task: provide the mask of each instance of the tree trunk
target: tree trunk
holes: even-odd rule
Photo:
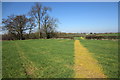
[[[40,21],[38,24],[39,32],[39,39],[41,36],[40,25]]]

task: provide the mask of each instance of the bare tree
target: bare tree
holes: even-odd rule
[[[8,36],[12,37],[9,39],[15,39],[16,34],[13,26],[13,21],[15,16],[13,15],[9,16],[8,15],[8,19],[2,19],[2,23],[3,23],[2,29],[3,31],[7,31],[8,35]]]
[[[15,38],[19,37],[17,38],[20,40],[24,39],[23,38],[23,34],[25,30],[26,31],[28,29],[26,25],[27,25],[28,21],[29,21],[28,18],[27,19],[25,15],[21,15],[17,16],[11,15],[13,16],[8,16],[8,19],[3,19],[2,23],[4,24],[4,28],[7,29],[8,33],[9,34]]]
[[[30,12],[28,13],[35,18],[37,22],[39,31],[39,39],[41,36],[41,29],[40,31],[42,22],[43,17],[47,14],[48,11],[51,11],[51,8],[50,7],[42,6],[42,4],[38,3],[36,3],[35,6],[32,7]]]
[[[54,37],[54,36],[56,32],[57,24],[58,20],[51,17],[47,15],[43,18],[43,23],[42,28],[45,34],[45,36],[47,39],[50,38]]]

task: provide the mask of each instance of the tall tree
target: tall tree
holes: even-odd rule
[[[43,31],[45,33],[45,37],[48,39],[49,38],[55,37],[54,36],[56,32],[57,24],[58,20],[49,16],[50,15],[46,15],[43,19],[43,23],[42,27]]]
[[[43,17],[47,14],[48,11],[51,11],[51,8],[50,7],[42,6],[42,4],[38,3],[36,3],[35,6],[32,7],[30,12],[28,13],[35,18],[37,22],[39,31],[39,39],[41,36],[41,26]]]
[[[27,25],[28,21],[29,21],[28,18],[27,19],[25,15],[21,15],[17,16],[11,15],[13,16],[8,16],[8,19],[3,19],[2,23],[4,24],[4,29],[5,27],[8,31],[8,34],[10,34],[14,36],[16,38],[17,36],[19,40],[22,40],[23,39],[23,35],[24,31],[26,31],[28,29],[26,25]]]

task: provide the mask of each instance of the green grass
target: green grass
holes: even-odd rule
[[[103,68],[103,70],[106,76],[107,74],[108,78],[118,78],[118,41],[106,40],[80,40],[82,44],[82,46],[83,44],[85,48],[86,47],[89,51],[93,53],[93,57],[97,59],[100,65],[101,64]]]
[[[19,78],[19,77],[24,78],[27,76],[25,75],[23,66],[21,65],[22,63],[19,57],[19,55],[15,45],[15,41],[4,41],[2,47],[2,77],[5,78],[13,78],[11,77],[15,78]]]
[[[2,41],[0,41],[0,79],[2,79]]]
[[[74,62],[74,41],[72,40],[65,40],[57,39],[59,40],[50,39],[46,40],[43,39],[39,40],[34,40],[10,41],[3,41],[3,55],[2,53],[3,61],[3,75],[2,73],[3,78],[12,78],[19,77],[17,78],[28,77],[47,78],[70,78],[74,76],[73,66]],[[31,68],[31,72],[30,70]]]
[[[3,41],[2,46],[2,74],[3,78],[44,78],[73,78],[75,73],[74,72],[73,65],[74,67],[74,40],[64,39],[35,39],[33,40],[25,40],[7,41]],[[118,43],[117,41],[107,40],[88,40],[84,39],[84,40],[81,39],[80,41],[89,51],[93,53],[93,57],[97,59],[99,63],[100,64],[102,65],[104,73],[110,78],[117,78],[118,76]],[[80,39],[80,37],[76,37],[75,39]]]

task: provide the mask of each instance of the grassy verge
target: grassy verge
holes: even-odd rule
[[[13,77],[28,77],[45,78],[70,78],[74,76],[73,67],[74,61],[73,63],[74,55],[74,41],[72,40],[64,40],[58,39],[59,40],[51,39],[46,40],[42,39],[40,40],[32,40],[14,41],[4,41],[3,44],[3,77],[8,77],[6,78]],[[19,75],[20,74],[22,75]]]
[[[106,40],[80,40],[80,41],[89,51],[93,53],[93,57],[94,57],[98,60],[99,64],[101,64],[103,68],[103,70],[106,76],[107,74],[108,78],[118,78],[118,41]]]

